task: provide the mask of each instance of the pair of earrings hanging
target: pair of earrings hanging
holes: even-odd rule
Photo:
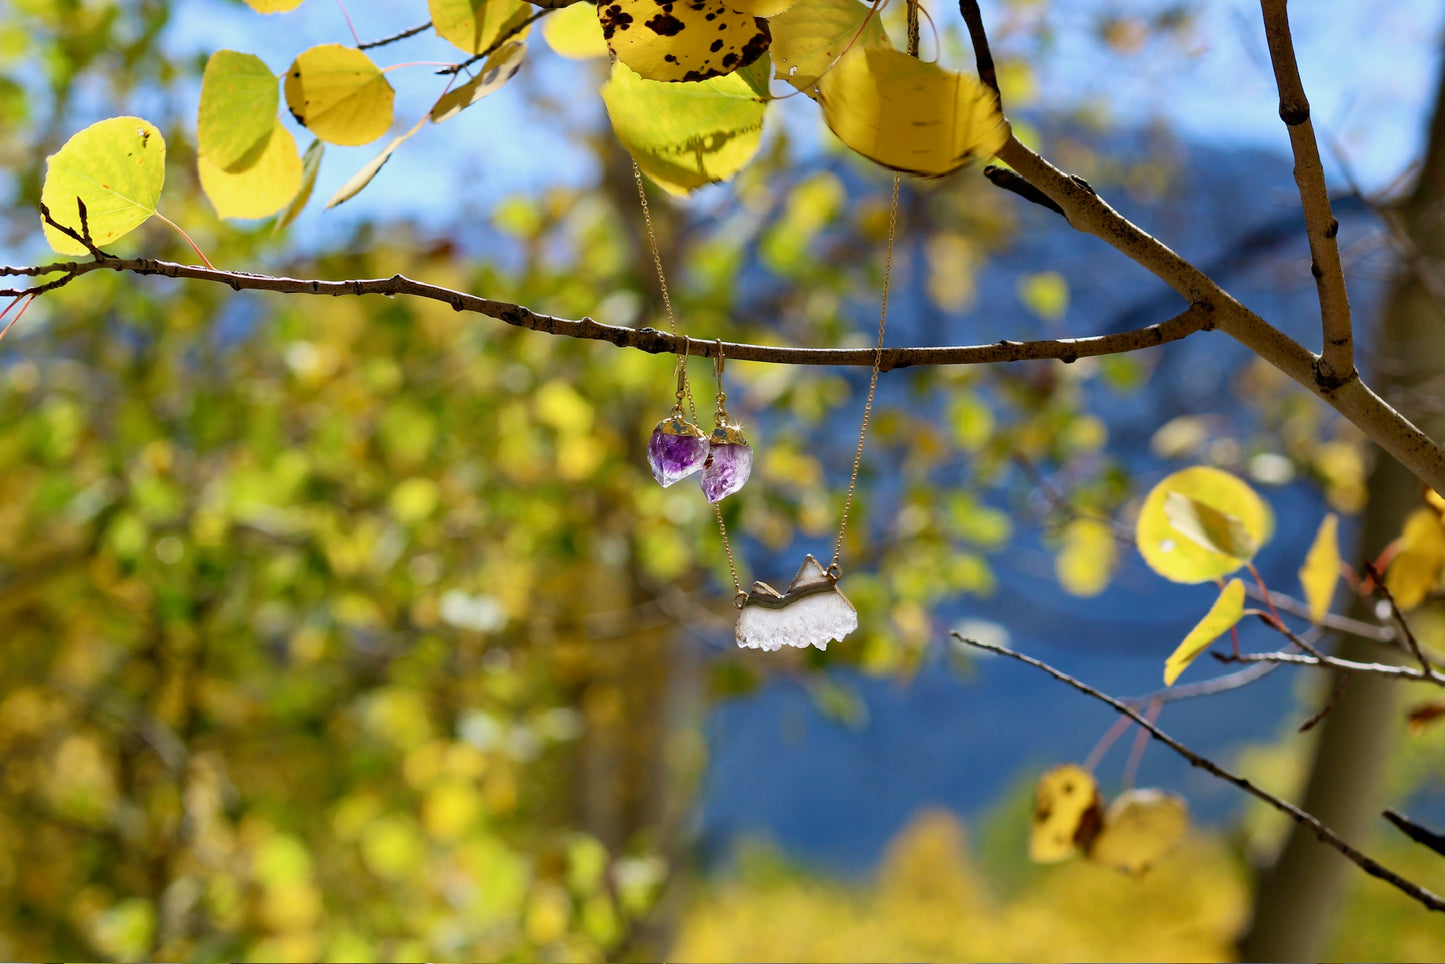
[[[688,394],[686,362],[690,351],[690,340],[684,335],[684,352],[678,357],[676,399],[673,411],[654,428],[648,446],[648,459],[656,481],[666,488],[697,472],[704,495],[710,503],[715,503],[741,489],[750,476],[753,452],[740,427],[733,423],[725,408],[726,395],[722,381],[724,358],[721,340],[717,342],[714,370],[718,388],[716,399],[715,427],[710,436],[686,416],[682,405]]]

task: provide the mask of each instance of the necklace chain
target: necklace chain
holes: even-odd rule
[[[879,319],[873,364],[856,448],[832,558],[826,570],[835,581],[841,574],[840,563],[843,542],[853,503],[868,428],[881,367],[896,233],[901,177],[895,174],[892,188],[889,223]],[[632,165],[650,249],[671,334],[675,342],[681,337],[671,302],[658,243],[640,169],[634,158]],[[739,610],[747,602],[748,594],[742,589],[719,501],[714,507],[719,532],[735,591],[734,604]],[[697,418],[696,407],[686,372],[686,354],[679,357],[679,396],[685,394],[694,424]],[[722,352],[720,341],[716,351]]]

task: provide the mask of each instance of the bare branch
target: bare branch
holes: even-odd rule
[[[489,299],[395,275],[389,278],[337,281],[297,279],[227,271],[151,259],[121,259],[102,254],[92,262],[66,262],[37,267],[0,267],[0,277],[64,273],[63,279],[30,288],[0,290],[0,297],[42,292],[98,269],[223,283],[235,290],[254,290],[325,296],[404,295],[445,303],[457,311],[472,311],[518,327],[555,335],[596,340],[657,354],[682,353],[685,340],[651,328],[632,328],[605,324],[586,317],[576,321],[539,314],[524,306]],[[1107,335],[1026,342],[1004,341],[989,345],[883,349],[880,370],[922,366],[985,364],[1029,360],[1057,360],[1069,363],[1083,357],[1123,353],[1162,345],[1211,327],[1212,313],[1204,306],[1195,306],[1159,324]],[[727,359],[780,364],[871,367],[876,357],[874,348],[846,349],[805,348],[721,342]],[[692,338],[686,342],[689,355],[711,357],[718,352],[718,342]]]
[[[997,187],[1015,194],[1028,201],[1046,208],[1061,216],[1065,213],[1060,206],[1014,171],[1009,168],[996,165],[987,165],[983,170],[984,177]]]
[[[1398,812],[1392,809],[1385,809],[1382,814],[1386,819],[1413,840],[1440,854],[1445,856],[1445,836],[1431,831]]]
[[[406,39],[430,29],[433,25],[430,20],[422,24],[403,30],[391,35],[372,41],[358,44],[357,49],[362,51],[377,48]]]
[[[531,26],[534,22],[556,9],[571,5],[579,0],[564,0],[554,4],[534,4],[541,8],[517,23],[497,37],[487,48],[475,54],[464,61],[436,71],[437,75],[454,75],[483,60]]]
[[[1445,677],[1435,670],[1427,671],[1412,667],[1383,663],[1364,663],[1327,655],[1314,655],[1279,652],[1244,654],[1212,653],[1216,659],[1224,663],[1286,663],[1304,666],[1317,666],[1350,672],[1397,678],[1445,686]]]
[[[998,99],[1001,111],[1003,106],[997,80],[996,71],[980,9],[976,0],[959,0],[960,13],[968,28],[974,50],[977,70],[981,81],[992,90]]]
[[[1333,217],[1307,99],[1301,81],[1288,20],[1287,0],[1260,0],[1268,46],[1279,93],[1279,115],[1287,127],[1295,161],[1294,174],[1302,202],[1312,260],[1311,270],[1316,282],[1321,310],[1323,347],[1319,362],[1319,377],[1327,383],[1341,384],[1355,377],[1350,310],[1337,242],[1339,222]]]
[[[1395,873],[1350,845],[1312,815],[1195,752],[1151,723],[1133,708],[1043,662],[1006,647],[970,639],[955,632],[953,636],[962,643],[1009,657],[1041,670],[1087,695],[1106,704],[1132,720],[1193,765],[1220,779],[1232,784],[1288,816],[1297,823],[1309,827],[1320,841],[1336,850],[1370,874],[1390,884],[1431,910],[1445,911],[1445,899]]]

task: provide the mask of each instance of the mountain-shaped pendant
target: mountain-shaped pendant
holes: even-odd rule
[[[813,646],[825,651],[830,641],[840,641],[858,627],[857,611],[838,587],[836,576],[830,574],[810,553],[785,593],[780,593],[762,581],[755,582],[742,609],[736,627],[736,640],[740,647],[776,651],[785,645],[801,648]]]

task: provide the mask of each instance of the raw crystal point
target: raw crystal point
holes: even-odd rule
[[[752,448],[735,425],[723,424],[716,427],[708,441],[708,454],[699,479],[708,503],[715,503],[741,489],[749,479],[753,460]]]
[[[825,651],[830,641],[841,641],[858,627],[858,618],[855,608],[837,586],[836,581],[812,555],[808,555],[786,593],[781,594],[765,583],[755,582],[736,624],[736,639],[739,647],[775,651],[785,645],[801,648],[812,646]]]
[[[681,414],[676,412],[672,416],[658,423],[651,435],[648,446],[648,460],[656,481],[664,487],[668,487],[701,469],[708,456],[709,446],[707,437],[700,428],[684,419]]]

